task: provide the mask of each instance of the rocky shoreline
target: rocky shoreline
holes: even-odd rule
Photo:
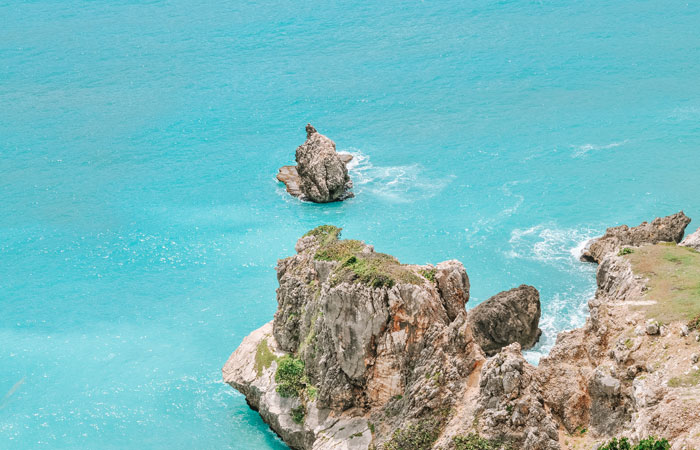
[[[405,265],[360,241],[340,240],[340,229],[322,225],[298,240],[294,256],[278,261],[278,309],[273,321],[248,335],[223,367],[223,380],[245,395],[249,404],[292,449],[555,449],[594,448],[614,436],[626,436],[636,441],[652,435],[669,439],[673,449],[700,448],[700,372],[698,365],[700,320],[691,320],[700,309],[700,298],[691,297],[700,282],[700,254],[695,250],[700,230],[681,241],[689,220],[682,212],[632,228],[615,226],[585,249],[584,258],[598,263],[597,292],[589,303],[590,315],[583,327],[560,333],[552,350],[535,368],[524,360],[521,350],[535,344],[539,336],[540,296],[532,286],[523,286],[500,293],[467,312],[465,305],[469,299],[469,280],[463,265],[455,260],[427,266]]]

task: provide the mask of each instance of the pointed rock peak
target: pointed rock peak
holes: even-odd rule
[[[312,134],[317,133],[317,131],[311,124],[307,124],[306,126],[307,138],[308,139]]]

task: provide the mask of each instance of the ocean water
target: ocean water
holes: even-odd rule
[[[469,308],[497,292],[528,282],[542,292],[544,339],[527,357],[534,362],[552,346],[556,332],[582,324],[594,285],[594,267],[577,262],[576,247],[615,223],[633,224],[682,209],[700,225],[700,3],[660,1],[441,1],[329,2],[170,0],[0,0],[0,449],[106,449],[115,448],[285,449],[240,395],[220,381],[220,368],[245,335],[271,319],[276,308],[275,261],[292,254],[296,237],[323,222],[342,226],[346,237],[362,239],[410,264],[457,258],[465,264],[473,287]],[[357,197],[339,204],[315,205],[289,198],[274,178],[278,167],[292,162],[308,121],[356,158],[351,171]]]

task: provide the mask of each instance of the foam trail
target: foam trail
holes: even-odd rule
[[[604,145],[586,144],[578,146],[571,146],[574,148],[574,152],[572,155],[573,158],[576,158],[584,156],[592,151],[605,150],[615,148],[625,144],[629,141],[627,139],[619,142],[613,142],[609,144]]]
[[[354,148],[338,152],[341,153],[348,153],[354,156],[347,166],[356,189],[360,192],[365,191],[389,201],[396,203],[405,203],[420,199],[430,198],[436,195],[447,186],[455,176],[449,176],[439,179],[432,179],[425,174],[425,168],[418,164],[395,166],[375,166],[371,161],[369,156]]]

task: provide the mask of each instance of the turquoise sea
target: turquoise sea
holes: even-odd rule
[[[500,291],[528,282],[542,291],[544,340],[527,356],[534,363],[553,343],[556,332],[582,324],[594,286],[594,267],[577,262],[575,247],[612,224],[633,224],[682,209],[700,225],[700,2],[657,0],[590,2],[563,0],[325,2],[173,0],[0,0],[0,449],[285,449],[238,393],[221,382],[220,368],[245,335],[271,319],[275,310],[275,261],[292,254],[296,237],[323,222],[342,226],[346,237],[362,239],[410,264],[457,258],[465,264],[472,283],[470,307]],[[279,166],[292,162],[308,121],[356,158],[352,170],[357,198],[338,204],[310,205],[289,197],[274,178]]]

